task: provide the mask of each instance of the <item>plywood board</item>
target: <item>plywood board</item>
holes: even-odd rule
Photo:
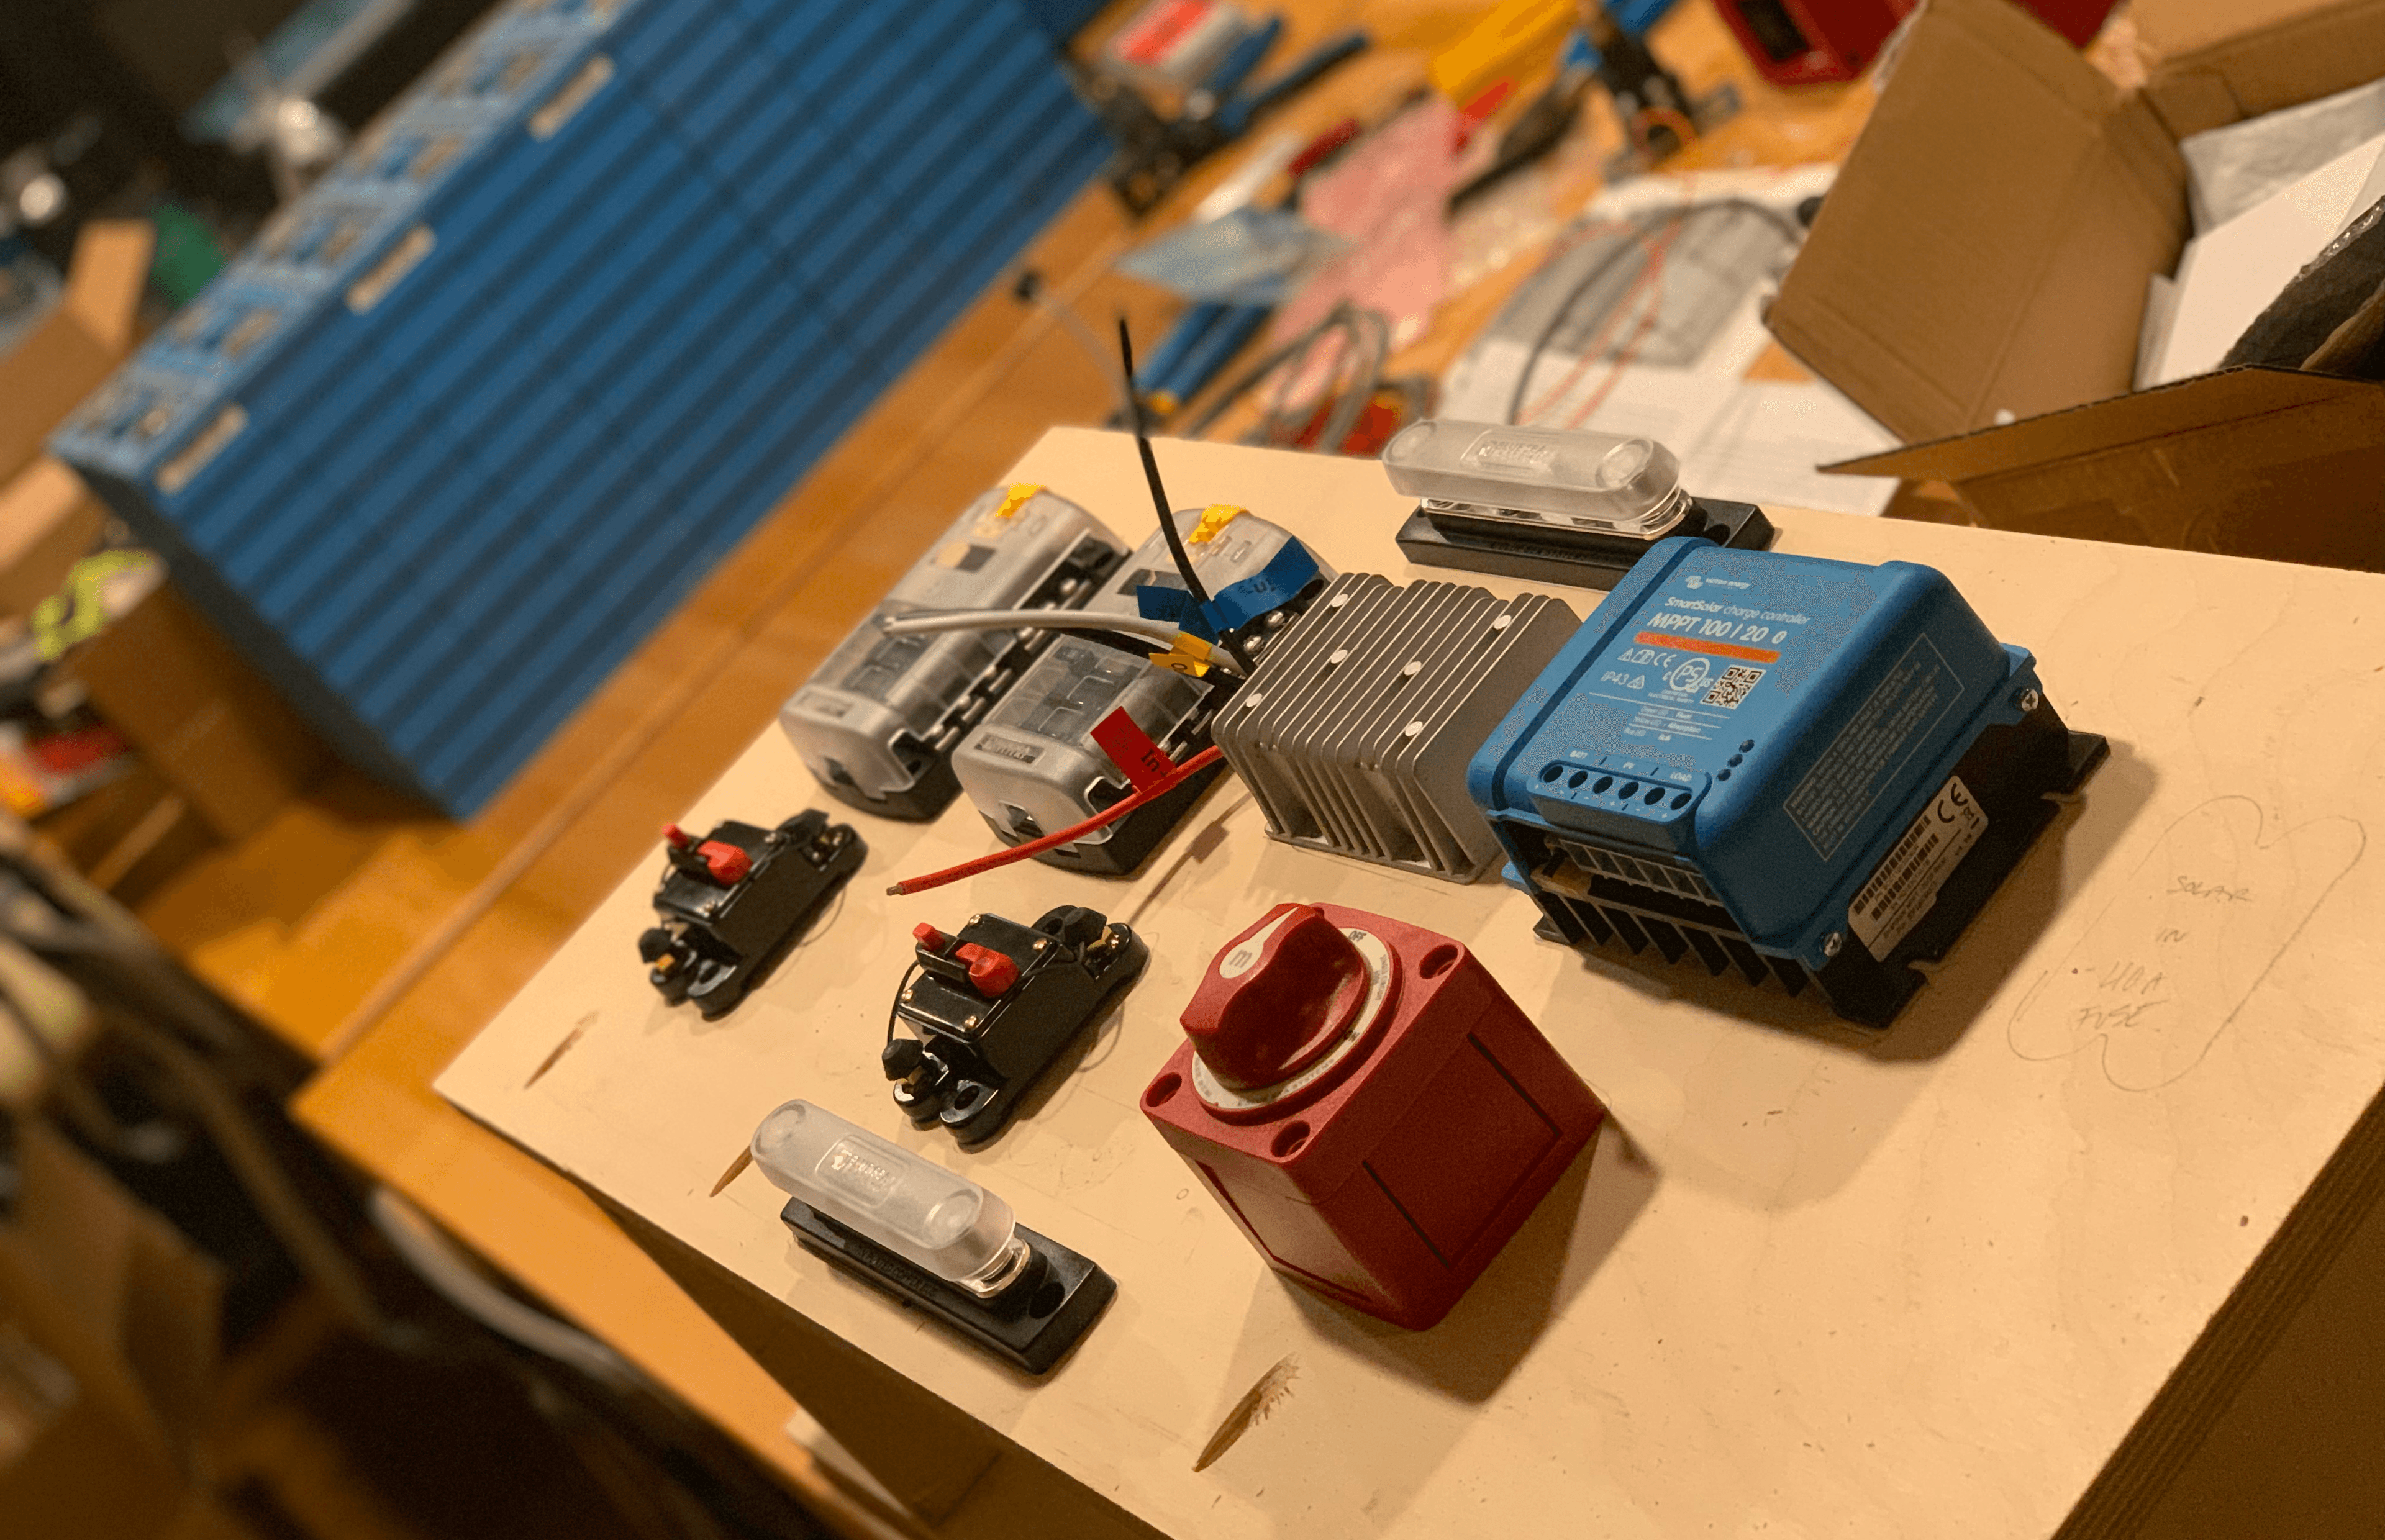
[[[634,874],[437,1083],[459,1107],[1168,1534],[1439,1536],[1520,1527],[1620,1536],[1764,1533],[1998,1537],[2054,1531],[2356,1121],[2385,1064],[2377,913],[2385,871],[2365,850],[2385,759],[2385,577],[1935,526],[1782,513],[1782,549],[1858,561],[1917,560],[1945,570],[2001,638],[2035,650],[2051,696],[2073,725],[2109,734],[2114,756],[2034,850],[1891,1033],[1870,1037],[1768,990],[1567,950],[1535,938],[1528,900],[1493,882],[1459,888],[1271,842],[1241,786],[1225,779],[1141,874],[1120,881],[1016,866],[929,896],[886,900],[884,881],[983,852],[991,839],[965,802],[925,827],[854,817],[872,853],[838,908],[745,1008],[717,1025],[659,1005],[634,954],[654,875]],[[1177,1039],[1176,1015],[1218,942],[1281,898],[1329,900],[1433,926],[1467,942],[1613,1108],[1611,1125],[1442,1325],[1409,1334],[1326,1303],[1271,1274],[1142,1117],[1135,1101]],[[1113,1310],[1047,1382],[1029,1382],[798,1252],[776,1216],[780,1196],[750,1170],[714,1191],[761,1114],[793,1095],[813,1099],[995,1186],[1028,1223],[1095,1257],[1121,1284]],[[1155,950],[1149,974],[1024,1120],[977,1156],[908,1129],[887,1100],[876,1053],[912,925],[989,910],[1022,918],[1078,901],[1137,925]],[[1338,566],[1417,580],[1391,540],[1405,507],[1372,464],[1166,441],[1159,451],[1177,503],[1243,503],[1289,525]],[[1150,508],[1126,439],[1056,428],[1016,468],[1136,532]],[[772,730],[691,812],[690,825],[831,805]],[[1194,1459],[1254,1384],[1288,1363],[1279,1403],[1205,1472]]]

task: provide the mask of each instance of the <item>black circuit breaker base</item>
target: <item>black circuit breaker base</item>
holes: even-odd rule
[[[1038,1257],[1034,1273],[1001,1298],[989,1302],[931,1273],[792,1198],[780,1215],[804,1248],[904,1304],[918,1310],[975,1344],[1033,1375],[1046,1374],[1096,1321],[1117,1293],[1116,1281],[1091,1261],[1020,1224],[1016,1233]]]
[[[1542,582],[1610,590],[1655,541],[1553,525],[1428,510],[1419,506],[1399,528],[1395,540],[1409,560],[1419,565],[1457,568]],[[1699,536],[1734,549],[1770,549],[1776,529],[1759,507],[1742,503],[1695,499],[1685,519],[1665,536]]]
[[[706,1021],[733,1011],[769,972],[867,858],[867,845],[850,826],[830,824],[824,813],[809,809],[771,830],[737,821],[723,821],[703,841],[732,846],[750,858],[751,871],[742,880],[727,885],[673,865],[668,869],[653,900],[659,924],[642,938],[642,952],[650,968],[649,981],[671,1006],[693,1002]]]
[[[2052,797],[2077,791],[2109,754],[2105,738],[2069,730],[2050,703],[2043,702],[2018,724],[1986,728],[1954,769],[1989,819],[1979,841],[1948,874],[1930,910],[1884,957],[1876,957],[1851,937],[1817,974],[1792,958],[1756,950],[1720,906],[1605,875],[1592,875],[1569,893],[1536,881],[1534,898],[1543,913],[1536,933],[1584,950],[1613,947],[1638,955],[1652,950],[1672,963],[1692,957],[1717,977],[1735,973],[1752,987],[1774,980],[1793,996],[1813,983],[1836,1014],[1856,1025],[1885,1030],[1925,982],[1911,964],[1943,958],[2056,814]]]
[[[895,1018],[918,1036],[918,1061],[893,1091],[896,1106],[919,1128],[942,1125],[968,1149],[984,1144],[1001,1132],[1023,1099],[1071,1042],[1143,975],[1150,949],[1132,928],[1076,906],[1062,906],[1028,926],[998,915],[978,914],[950,939],[952,946],[989,949],[1018,964],[1018,981],[999,998],[990,999],[933,971],[952,965],[922,955],[923,969],[896,1000]]]

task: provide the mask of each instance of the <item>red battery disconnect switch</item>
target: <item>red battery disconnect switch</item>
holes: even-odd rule
[[[1336,905],[1280,904],[1217,953],[1181,1017],[1188,1037],[1143,1094],[1144,1112],[1277,1270],[1331,1298],[1406,1328],[1429,1327],[1447,1313],[1590,1140],[1604,1112],[1601,1103],[1471,953],[1445,936]]]

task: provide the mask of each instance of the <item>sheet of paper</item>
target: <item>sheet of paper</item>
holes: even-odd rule
[[[2360,197],[2385,152],[2385,135],[2346,152],[2243,214],[2189,242],[2179,264],[2175,314],[2162,361],[2152,384],[2172,383],[2216,368],[2238,340],[2304,266],[2319,254],[2364,206]]]
[[[1770,267],[1748,267],[1744,251],[1713,254],[1669,275],[1678,287],[1633,297],[1617,307],[1618,324],[1603,334],[1591,328],[1593,355],[1537,344],[1555,318],[1556,300],[1533,303],[1527,288],[1443,376],[1439,414],[1457,419],[1585,428],[1657,439],[1680,456],[1684,484],[1699,496],[1866,515],[1880,514],[1895,492],[1895,479],[1822,475],[1819,466],[1894,447],[1895,438],[1824,382],[1748,379],[1749,370],[1770,344],[1760,310],[1774,276]],[[1707,173],[1639,180],[1600,196],[1578,221],[1589,232],[1718,200],[1748,199],[1792,218],[1798,202],[1828,189],[1832,168],[1818,166],[1780,173]],[[1589,268],[1605,257],[1589,249],[1579,277],[1553,264],[1544,280],[1570,289],[1600,280]],[[1717,314],[1684,316],[1679,305],[1692,282],[1723,307]],[[1672,306],[1651,318],[1644,308],[1668,299]],[[1531,371],[1519,398],[1517,381],[1527,366]],[[1625,263],[1617,268],[1617,284],[1631,275]]]

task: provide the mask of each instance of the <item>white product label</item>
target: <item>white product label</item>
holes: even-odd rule
[[[1850,904],[1848,926],[1876,957],[1885,957],[1933,906],[1945,877],[1976,843],[1988,826],[1988,818],[1959,777],[1950,777],[1876,869]]]

